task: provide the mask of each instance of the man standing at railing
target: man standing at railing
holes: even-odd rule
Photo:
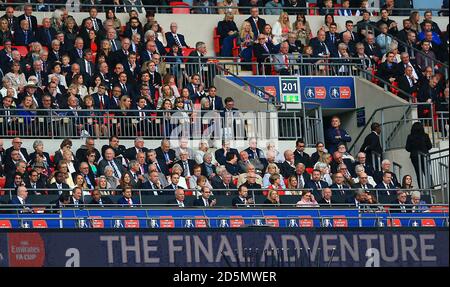
[[[341,123],[339,117],[335,116],[331,119],[331,128],[327,129],[325,133],[326,146],[328,151],[331,155],[333,153],[337,150],[337,146],[342,142],[347,143],[351,141],[351,137],[345,130],[340,128]]]

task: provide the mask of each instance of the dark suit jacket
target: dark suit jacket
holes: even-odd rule
[[[195,160],[190,159],[186,160],[188,161],[189,171],[191,175],[193,174],[194,170],[194,168],[197,164]],[[180,159],[173,164],[178,164],[182,167],[183,171],[183,175],[185,171],[185,168],[183,163]]]
[[[48,184],[48,188],[51,190],[48,190],[48,194],[51,195],[49,194],[54,194],[58,195],[59,193],[57,189],[57,184],[55,183],[57,182],[53,183],[49,185]],[[63,191],[66,191],[70,189],[69,185],[65,184],[67,183],[62,183],[62,187]]]
[[[105,94],[104,96],[103,94],[103,108],[104,110],[108,110],[110,107],[110,99],[109,95]],[[94,101],[94,105],[95,109],[100,109],[100,97],[98,93],[95,93],[90,96],[92,96]]]
[[[388,188],[385,187],[383,183],[378,183],[374,188],[378,190],[378,194],[380,195],[395,195],[396,193],[396,187],[391,184],[390,183]],[[388,193],[389,191],[389,194]]]
[[[109,166],[109,163],[104,159],[100,161],[98,165],[98,173],[99,175],[103,175],[104,174],[104,170],[106,166]],[[116,165],[121,173],[122,175],[125,171],[125,169],[122,164],[122,160],[118,158],[115,158],[114,161]]]
[[[307,189],[311,189],[313,194],[315,198],[320,198],[321,196],[321,191],[318,191],[318,189],[315,182],[311,180],[311,181],[306,182],[304,188]],[[323,190],[325,188],[329,186],[328,185],[326,181],[320,180],[320,185]]]
[[[224,182],[220,180],[220,181],[213,180],[212,182],[211,180],[211,184],[214,190],[236,190],[237,188],[238,187],[231,182],[230,183],[228,187],[228,189]],[[226,192],[222,191],[214,191],[215,194],[223,194]]]
[[[271,42],[267,42],[266,45],[269,51],[268,53],[261,44],[257,43],[253,45],[253,50],[254,56],[255,56],[258,63],[262,63],[265,62],[268,57],[269,59],[269,53],[274,53],[274,47],[272,43]]]
[[[297,163],[302,163],[307,167],[312,167],[311,159],[310,155],[305,152],[303,152],[303,156],[296,150],[294,151],[295,165],[299,164]]]
[[[201,169],[201,175],[208,177],[207,172],[206,165],[204,162],[200,165]],[[214,165],[212,165],[212,169],[213,173],[216,173],[216,166]]]
[[[199,198],[195,200],[194,199],[193,206],[197,206],[206,207],[202,198]],[[209,205],[210,203],[211,205],[212,199],[208,198]]]
[[[392,206],[390,206],[389,211],[392,213],[410,213],[411,211],[411,206],[405,206],[405,209],[401,209],[399,204],[401,204],[396,198],[395,200],[391,202]],[[407,201],[405,204],[409,204]]]
[[[329,48],[328,45],[325,41],[323,42],[325,46],[323,46],[317,38],[318,37],[311,39],[310,44],[313,50],[313,57],[320,57],[319,54],[326,54],[326,49],[327,48],[330,53],[334,50]],[[326,48],[324,47],[326,46]]]
[[[51,41],[56,38],[56,30],[52,27],[51,26],[48,30],[50,34],[50,38],[49,40],[48,35],[43,27],[39,27],[36,32],[36,40],[42,44],[42,45],[48,47],[46,48],[50,48],[51,46]]]
[[[321,199],[317,201],[318,203],[321,207],[332,206],[334,204],[338,204],[343,202],[337,201],[333,197],[330,199],[330,203],[327,203],[324,198],[319,198]]]
[[[284,162],[278,165],[280,169],[280,173],[284,176],[283,177],[287,179],[288,178],[292,175],[294,175],[296,174],[295,167],[292,167],[288,162],[284,161]]]
[[[237,196],[233,198],[232,201],[232,206],[236,207],[239,204],[245,204],[245,202],[241,200],[242,199],[238,196]]]
[[[166,32],[165,35],[167,44],[166,47],[170,48],[174,45],[176,44],[175,38],[174,37],[170,31],[168,32]],[[180,42],[183,47],[188,47],[188,45],[186,44],[184,35],[177,33],[177,36]]]
[[[33,33],[35,33],[38,27],[37,20],[37,18],[33,15],[29,16],[31,19],[31,26],[30,28],[32,29]],[[25,14],[23,14],[17,17],[17,25],[14,31],[16,31],[20,29],[20,22],[25,19]]]
[[[351,187],[354,189],[363,188],[361,183],[360,184],[359,182],[355,184]],[[375,187],[373,186],[369,183],[365,184],[367,185],[367,189],[372,189]]]
[[[224,155],[224,149],[222,148],[215,150],[215,158],[220,165],[225,165],[226,161],[226,157]],[[227,152],[230,153],[235,154],[239,157],[237,158],[240,159],[239,153],[237,149],[229,148],[231,149]]]
[[[347,185],[343,184],[341,189],[339,189],[336,183],[334,183],[328,187],[332,189],[332,196],[337,199],[342,201],[346,198],[353,195],[349,191],[350,188]]]
[[[398,74],[397,69],[397,64],[393,63],[392,63],[391,67],[389,67],[387,62],[384,62],[379,65],[376,75],[387,82],[389,82],[389,79],[392,78],[396,78],[397,74]],[[384,83],[379,83],[382,84],[384,87]]]
[[[372,162],[372,156],[371,158],[372,151],[382,154],[382,149],[379,135],[372,131],[370,134],[368,134],[364,140],[363,144],[360,149],[360,152],[365,152],[366,154],[366,159],[368,162]]]
[[[135,147],[134,146],[125,150],[124,154],[123,155],[125,158],[131,161],[136,159],[137,152]],[[145,153],[149,150],[145,147],[143,147],[141,151]]]
[[[265,24],[266,26],[266,21],[263,19],[259,17],[258,18],[257,25],[255,22],[251,16],[245,20],[249,22],[252,28],[253,34],[254,32],[255,37],[257,37],[257,35],[263,32],[264,28]]]
[[[377,184],[382,183],[383,173],[382,171],[375,171],[373,178]],[[396,176],[395,173],[391,172],[392,177],[392,181],[396,188],[402,186],[400,185]]]
[[[33,34],[32,32],[28,31],[28,36],[26,40],[25,38],[25,34],[23,30],[21,29],[19,29],[15,32],[14,37],[13,44],[16,46],[27,46],[31,43],[36,41],[36,39]]]
[[[406,92],[409,96],[410,95],[413,93],[418,91],[419,86],[419,82],[418,80],[414,83],[415,82],[411,80],[412,86],[410,84],[407,76],[406,75],[402,75],[397,78],[398,86],[399,89]],[[410,98],[403,94],[404,93],[399,92],[397,95],[407,101],[409,101]]]
[[[155,149],[156,154],[158,161],[158,162],[162,162],[166,163],[166,159],[164,155],[164,153],[161,148],[162,147],[159,147]],[[169,149],[168,153],[169,159],[173,162],[175,161],[176,155],[175,151],[173,149]]]
[[[78,53],[77,49],[75,49],[74,47],[68,51],[68,53],[70,57],[70,62],[71,64],[75,63],[79,60],[83,60],[83,56]],[[67,80],[67,75],[66,78]]]
[[[129,206],[128,201],[123,197],[122,197],[118,199],[117,204],[120,204],[124,206],[125,208],[125,206]],[[133,205],[139,205],[140,203],[138,199],[133,199],[132,197],[132,201]]]
[[[101,197],[102,203],[103,204],[113,204],[112,200],[108,197]],[[101,204],[97,201],[93,199],[88,203],[90,204],[95,205],[99,205]],[[101,206],[103,206],[102,204]]]
[[[10,199],[9,204],[16,205],[22,205],[22,204],[19,199],[18,196],[13,196],[11,200]],[[29,204],[30,204],[29,200],[28,199],[28,198],[24,200],[23,208],[24,207],[25,207]]]
[[[339,131],[341,138],[336,140],[336,136],[338,135],[338,130],[334,128],[330,128],[325,131],[325,136],[326,146],[328,150],[328,153],[333,154],[337,149],[337,145],[342,142],[346,142],[347,143],[351,141],[351,137],[345,130],[340,128]]]
[[[11,147],[7,149],[6,148],[5,155],[5,159],[9,161],[11,160],[11,153],[13,150],[13,148]],[[23,155],[28,163],[30,160],[30,158],[26,149],[26,148],[21,147],[20,150],[20,151]]]
[[[176,205],[180,208],[181,208],[178,204],[177,199],[175,198],[168,200],[166,203],[170,205]],[[184,207],[186,207],[185,201],[184,203],[183,201]],[[172,207],[177,207],[175,206],[174,206]]]

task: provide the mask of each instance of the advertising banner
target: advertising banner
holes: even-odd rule
[[[125,229],[87,230],[49,230],[28,232],[24,231],[0,232],[0,266],[55,266],[78,267],[105,266],[192,267],[278,266],[365,267],[449,266],[449,237],[448,228],[362,229],[315,229],[255,228],[231,229],[216,230],[206,229],[163,229],[147,230]]]

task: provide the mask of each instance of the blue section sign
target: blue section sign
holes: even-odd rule
[[[356,97],[353,77],[328,77],[318,76],[314,77],[276,76],[243,76],[242,78],[252,84],[265,91],[276,95],[278,101],[293,104],[298,104],[302,102],[312,102],[321,104],[322,109],[352,109],[356,108]],[[227,79],[243,87],[243,83],[238,79],[228,76]],[[266,95],[254,89],[252,92],[263,98],[267,99]]]

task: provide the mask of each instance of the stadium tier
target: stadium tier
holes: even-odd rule
[[[87,1],[1,1],[0,26],[0,266],[130,266],[297,267],[448,266],[449,142],[449,75],[448,2],[425,11],[418,1],[349,1],[245,0],[147,1],[109,0]]]

